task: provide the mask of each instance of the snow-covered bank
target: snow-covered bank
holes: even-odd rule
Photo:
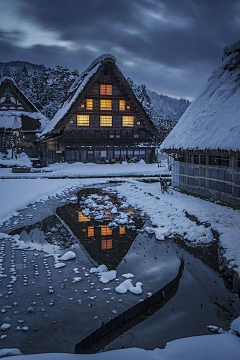
[[[130,205],[143,211],[149,216],[154,227],[147,230],[155,233],[156,237],[160,240],[164,240],[165,237],[173,237],[177,234],[194,243],[207,243],[214,240],[211,228],[217,231],[220,235],[219,241],[225,252],[224,255],[228,263],[229,267],[234,268],[240,276],[240,254],[239,227],[240,211],[213,203],[172,190],[168,193],[161,194],[159,183],[147,184],[134,180],[129,180],[128,182],[121,185],[116,188],[119,194],[125,198]],[[210,223],[212,227],[205,227],[186,217],[186,211],[190,214],[196,216],[201,223]]]
[[[39,200],[44,201],[49,197],[62,196],[66,195],[66,193],[75,189],[80,188],[86,185],[99,184],[99,179],[80,179],[76,180],[58,179],[50,179],[52,180],[44,179],[10,179],[6,180],[0,179],[0,225],[5,221],[17,211],[22,209],[26,207],[26,206]],[[107,180],[102,179],[101,182],[106,182]]]
[[[33,178],[56,177],[60,177],[64,176],[75,177],[98,176],[107,176],[130,175],[151,175],[170,174],[166,161],[164,160],[162,163],[162,167],[158,167],[157,163],[150,164],[146,164],[143,160],[138,163],[128,163],[126,162],[114,164],[102,164],[86,163],[76,162],[71,164],[65,163],[56,163],[42,169],[40,169],[46,172],[40,172],[25,174],[14,174],[11,172],[11,168],[0,168],[0,177],[17,177],[21,176]],[[37,171],[39,169],[34,169]]]
[[[55,353],[28,355],[18,355],[13,358],[16,360],[25,360],[29,359],[36,360],[112,360],[132,360],[132,358],[137,358],[140,360],[190,360],[194,359],[207,360],[236,360],[239,358],[240,346],[239,330],[240,326],[240,317],[232,323],[232,329],[227,333],[212,335],[199,336],[176,340],[168,343],[164,349],[159,349],[157,348],[152,351],[136,348],[118,350],[86,355],[76,354],[63,354]],[[17,349],[12,349],[14,350],[13,354],[15,355]],[[234,329],[238,329],[238,333]],[[11,351],[9,348],[9,352],[11,355]]]

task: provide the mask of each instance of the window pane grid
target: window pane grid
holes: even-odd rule
[[[104,84],[100,84],[100,94],[103,95],[112,95],[112,85]]]
[[[119,100],[119,111],[125,111],[125,100]]]
[[[93,99],[86,99],[86,106],[87,110],[93,110]]]
[[[89,115],[77,115],[77,126],[89,126]]]
[[[112,116],[100,116],[100,126],[112,126]]]
[[[122,126],[133,127],[134,125],[134,117],[132,116],[123,116],[122,119]]]
[[[106,100],[100,99],[100,110],[112,110],[112,100]]]

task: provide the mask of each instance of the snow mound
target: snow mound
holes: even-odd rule
[[[100,276],[99,281],[103,283],[104,284],[105,284],[115,279],[117,274],[117,271],[116,270],[113,270],[109,271],[99,272],[98,275]]]
[[[22,355],[22,353],[19,349],[15,348],[7,348],[5,349],[0,349],[0,358],[5,357],[20,355]]]
[[[59,263],[54,264],[54,268],[57,269],[61,268],[66,266],[66,264],[64,263],[57,262]]]
[[[129,291],[132,293],[137,295],[142,294],[142,284],[141,282],[137,282],[135,288],[133,285],[131,281],[132,280],[125,280],[125,281],[119,284],[115,289],[116,292],[120,294],[128,293],[126,292]]]
[[[239,336],[240,336],[240,317],[239,317],[233,321],[231,325],[231,330]]]
[[[108,270],[106,265],[103,264],[101,265],[97,268],[92,268],[90,269],[90,273],[96,273],[107,272]]]
[[[76,255],[73,251],[69,251],[67,252],[62,256],[59,258],[59,260],[66,261],[73,259],[77,258],[76,257]]]

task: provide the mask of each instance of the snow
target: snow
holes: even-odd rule
[[[7,323],[5,323],[1,325],[0,329],[4,331],[5,330],[9,329],[11,326],[11,324]]]
[[[240,64],[238,52],[234,52],[223,60],[223,64],[216,70],[215,70],[205,86],[200,92],[180,119],[177,124],[161,145],[161,149],[196,149],[203,150],[212,149],[231,150],[236,151],[240,150],[240,105],[239,101],[240,93],[240,83],[239,74]],[[239,41],[235,47],[230,46],[229,50],[234,48],[239,46]]]
[[[157,348],[153,350],[146,350],[137,348],[133,348],[102,352],[95,354],[82,355],[80,354],[54,353],[49,353],[26,355],[19,355],[21,352],[17,349],[4,349],[0,350],[0,356],[16,355],[15,360],[25,360],[29,359],[34,360],[85,360],[131,360],[136,357],[140,360],[190,360],[194,359],[209,360],[236,360],[239,358],[240,346],[240,338],[233,334],[229,333],[223,333],[223,334],[196,336],[176,340],[169,342],[164,349]]]
[[[76,258],[76,254],[72,251],[67,251],[64,255],[59,258],[59,260],[66,261],[73,259],[74,259]]]
[[[234,52],[237,51],[239,52],[240,50],[240,41],[239,39],[231,43],[226,46],[225,46],[223,50],[224,54],[229,54]]]
[[[239,317],[233,321],[231,325],[231,330],[239,336],[240,336],[240,317]]]
[[[120,294],[124,294],[128,292],[126,291],[130,291],[132,293],[137,295],[142,294],[142,287],[141,289],[142,284],[141,282],[137,282],[135,287],[133,286],[132,281],[133,280],[125,280],[125,281],[119,284],[115,289],[116,292]]]
[[[30,159],[27,154],[23,152],[19,154],[18,155],[17,159],[12,159],[12,151],[8,149],[7,152],[7,154],[0,153],[0,165],[9,166],[7,167],[14,166],[26,166],[31,167],[32,163]]]
[[[66,266],[66,265],[67,264],[58,262],[54,264],[55,269],[57,269],[62,268]]]
[[[103,264],[101,265],[100,266],[96,268],[92,268],[90,269],[90,273],[94,273],[107,272],[108,270],[106,266],[106,265]]]
[[[220,245],[225,251],[224,256],[228,262],[229,266],[233,268],[240,274],[240,254],[239,227],[240,211],[203,200],[199,198],[180,193],[178,191],[172,190],[168,193],[161,194],[159,183],[147,184],[130,179],[123,184],[115,188],[121,197],[127,199],[128,204],[143,211],[150,217],[152,225],[150,233],[154,233],[158,240],[175,237],[176,235],[180,236],[186,240],[196,244],[204,243],[206,244],[214,241],[212,229],[218,232]],[[203,225],[199,225],[194,221],[186,217],[186,212],[197,217],[198,220],[203,223],[210,223],[210,228]]]
[[[116,270],[112,270],[110,271],[106,271],[100,272],[98,273],[99,277],[99,281],[103,283],[104,284],[105,284],[115,279],[117,275],[117,274]]]
[[[81,74],[79,78],[78,77],[72,86],[70,90],[74,96],[70,96],[69,98],[57,112],[53,118],[46,126],[42,132],[40,136],[43,136],[51,132],[55,127],[58,123],[70,109],[71,107],[77,99],[79,95],[83,90],[86,85],[91,78],[97,71],[99,68],[102,62],[98,62],[94,64],[92,68],[88,68]]]

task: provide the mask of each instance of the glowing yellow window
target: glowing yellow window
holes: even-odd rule
[[[140,125],[140,121],[138,121],[137,123],[138,127]]]
[[[122,119],[122,126],[131,127],[135,126],[134,125],[134,117],[132,116],[123,116]]]
[[[128,104],[127,109],[130,109],[130,106]]]
[[[101,240],[101,249],[103,250],[112,249],[112,239],[108,239],[104,240]]]
[[[78,212],[78,222],[86,222],[90,221],[90,218],[85,216],[83,216],[82,212]]]
[[[104,225],[102,226],[101,227],[101,235],[104,236],[108,235],[112,235],[112,231],[109,227],[108,225]]]
[[[100,99],[100,110],[112,110],[112,100],[110,100]]]
[[[100,94],[103,95],[112,95],[112,85],[104,84],[100,84]]]
[[[88,237],[93,237],[94,235],[94,226],[89,226],[88,229]]]
[[[112,124],[112,116],[100,116],[100,126],[110,126],[111,128]]]
[[[125,100],[119,100],[119,111],[125,111]]]
[[[81,104],[81,108],[84,108],[86,106],[83,104]]]
[[[77,126],[89,126],[89,115],[77,115]]]
[[[86,109],[89,110],[93,110],[93,99],[86,99]]]
[[[121,234],[125,234],[125,227],[119,227],[119,232],[120,236]]]

